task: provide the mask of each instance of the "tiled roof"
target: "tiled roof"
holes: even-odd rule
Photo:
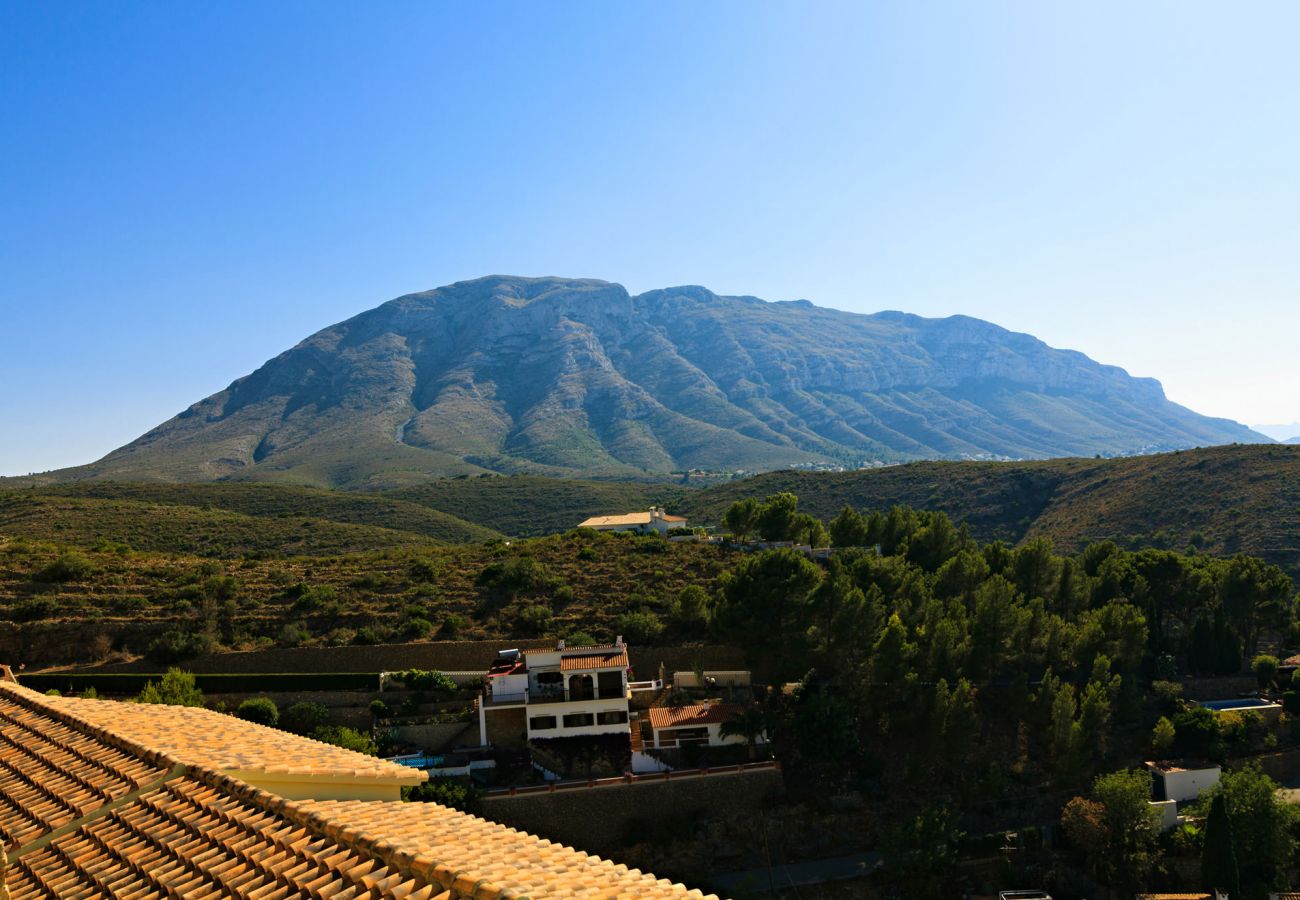
[[[621,515],[599,516],[589,518],[580,523],[578,527],[606,527],[628,525],[649,525],[653,519],[649,512],[641,512]],[[664,514],[659,519],[664,522],[686,522],[687,518]]]
[[[731,720],[744,711],[744,707],[739,704],[716,703],[676,707],[653,707],[647,712],[653,729],[657,729],[688,726],[697,726],[721,723]]]
[[[183,762],[231,773],[258,773],[290,777],[345,777],[352,780],[413,784],[426,780],[422,772],[356,752],[202,708],[50,697],[45,702],[81,720]]]
[[[380,834],[403,853],[412,853],[416,860],[430,859],[460,871],[466,871],[525,896],[555,896],[556,875],[563,872],[564,888],[559,897],[617,897],[642,898],[700,896],[662,879],[484,819],[444,810],[432,817],[424,804],[397,805],[369,802],[328,801],[303,803],[305,809],[334,821],[345,821],[365,830]]]
[[[630,664],[626,650],[622,649],[571,656],[567,655],[562,657],[560,667],[561,671],[569,671],[602,668],[628,668]]]
[[[259,900],[290,898],[441,900],[537,897],[701,897],[701,893],[433,803],[290,801],[198,763],[190,765],[73,714],[74,705],[0,682],[0,843],[9,857],[0,880],[13,900],[76,898],[80,900],[242,897]]]
[[[1193,893],[1154,893],[1140,894],[1136,895],[1136,900],[1214,900],[1213,894],[1200,892]]]

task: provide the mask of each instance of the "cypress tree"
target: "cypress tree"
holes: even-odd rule
[[[1230,898],[1238,897],[1240,892],[1238,867],[1233,844],[1232,828],[1223,794],[1219,793],[1213,799],[1205,830],[1201,863],[1202,885],[1208,890],[1226,891]]]

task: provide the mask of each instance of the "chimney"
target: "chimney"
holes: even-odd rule
[[[624,641],[622,635],[618,635],[615,642],[615,647],[620,648],[624,647]]]
[[[560,638],[557,642],[556,651],[563,651],[565,648],[565,640]]]

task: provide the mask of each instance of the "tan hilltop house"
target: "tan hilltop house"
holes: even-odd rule
[[[597,898],[704,897],[700,892],[438,804],[393,801],[402,786],[425,779],[424,773],[206,710],[51,697],[20,686],[6,666],[0,679],[0,900],[210,897],[442,900],[499,900],[548,897]]]
[[[687,518],[667,514],[660,507],[652,507],[644,512],[607,516],[598,516],[589,518],[580,523],[578,527],[610,532],[658,533],[665,536],[671,528],[687,527]]]

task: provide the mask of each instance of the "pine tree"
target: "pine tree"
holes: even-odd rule
[[[1221,793],[1214,796],[1205,829],[1201,863],[1202,883],[1207,890],[1225,891],[1230,898],[1239,896],[1239,873],[1234,849],[1231,823],[1224,798]]]

